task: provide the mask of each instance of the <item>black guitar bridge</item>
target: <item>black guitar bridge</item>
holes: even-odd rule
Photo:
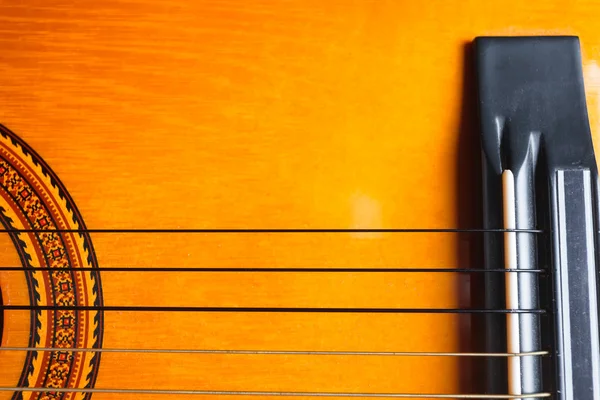
[[[506,352],[507,338],[518,336],[518,353],[550,350],[551,357],[531,356],[510,357],[506,360],[491,359],[487,363],[487,385],[490,393],[508,393],[515,396],[544,392],[554,393],[557,399],[572,400],[600,399],[600,354],[598,320],[598,298],[599,194],[598,175],[587,113],[579,42],[577,37],[482,37],[476,39],[476,58],[478,74],[480,120],[483,156],[484,228],[507,228],[507,206],[514,215],[514,232],[506,232],[503,237],[486,232],[485,239],[485,268],[504,268],[512,262],[520,271],[505,274],[504,280],[490,275],[485,280],[486,307],[503,308],[508,300],[505,289],[512,292],[512,301],[521,309],[546,308],[547,315],[519,314],[513,322],[487,316],[485,338],[488,352]],[[526,270],[547,268],[547,274],[541,277]],[[519,232],[538,228],[544,233]]]

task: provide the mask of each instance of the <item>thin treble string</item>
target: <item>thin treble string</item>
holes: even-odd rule
[[[543,274],[548,272],[544,269],[502,269],[460,268],[299,268],[261,267],[255,268],[231,267],[80,267],[34,267],[7,266],[0,267],[0,271],[52,271],[56,272],[65,271],[81,272],[86,271],[115,272],[216,272],[221,273],[238,272],[242,273],[246,272],[269,273],[318,273],[463,273],[467,274],[488,273],[504,273],[509,272]]]
[[[13,311],[17,310],[22,311],[95,311],[172,312],[205,312],[228,313],[349,313],[372,314],[545,314],[547,310],[541,309],[486,309],[452,308],[345,308],[323,307],[212,307],[190,306],[64,306],[42,305],[0,305],[0,310]]]
[[[0,232],[15,233],[47,233],[51,232],[62,233],[109,233],[126,234],[135,233],[188,234],[195,233],[204,234],[269,233],[504,233],[506,232],[544,234],[544,230],[534,229],[495,229],[477,228],[473,229],[467,228],[382,228],[362,228],[358,229],[348,228],[310,228],[272,229],[268,228],[264,229],[245,228],[233,229],[222,229],[184,228],[180,229],[174,228],[161,228],[155,229],[151,228],[131,229],[133,228],[81,229],[9,229],[3,228]]]

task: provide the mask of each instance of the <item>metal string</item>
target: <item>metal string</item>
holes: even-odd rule
[[[516,353],[497,353],[475,352],[421,352],[415,351],[409,352],[371,351],[314,351],[292,350],[236,350],[214,349],[145,349],[139,348],[135,349],[129,348],[72,348],[18,347],[0,347],[0,351],[53,351],[76,352],[105,353],[140,353],[163,354],[213,354],[236,355],[294,355],[327,356],[384,356],[407,357],[489,357],[503,358],[512,357],[547,356],[551,353],[547,351],[539,351]]]
[[[41,387],[37,388],[17,387],[0,387],[0,392],[4,391],[23,392],[39,392],[46,391],[60,393],[109,393],[132,394],[179,395],[223,395],[246,396],[276,396],[299,397],[360,397],[383,398],[430,398],[449,399],[453,398],[466,399],[521,399],[544,398],[550,397],[551,393],[540,393],[515,395],[495,394],[435,394],[413,393],[367,393],[323,392],[303,392],[249,391],[227,391],[205,390],[186,390],[164,389],[119,389],[87,388],[81,389]]]
[[[376,397],[399,398],[521,399],[550,397],[551,393],[539,393],[522,395],[454,394],[388,393],[279,392],[259,391],[233,391],[146,389],[65,388],[56,388],[0,387],[0,391],[23,392],[90,393],[221,395],[321,397]],[[526,313],[541,314],[546,310],[454,309],[378,308],[273,308],[251,307],[201,307],[105,306],[98,307],[88,306],[45,306],[1,305],[0,310],[15,310],[50,311],[65,310],[84,311],[91,310],[114,311],[175,311],[208,312],[287,312],[338,313],[499,313]],[[63,348],[3,347],[0,351],[46,351],[159,353],[283,355],[311,355],[332,356],[336,355],[359,356],[433,356],[456,357],[506,357],[547,356],[550,352],[544,351],[521,353],[466,353],[438,352],[376,352],[342,351],[235,350],[179,349],[123,349]],[[17,233],[157,233],[351,233],[502,233],[506,232],[529,233],[543,233],[543,230],[529,229],[53,229],[0,229],[0,232]],[[130,267],[68,268],[63,269],[43,268],[4,267],[0,270],[11,271],[20,271],[24,270],[43,271],[71,270],[76,271],[160,272],[367,272],[390,273],[406,272],[447,273],[506,273],[507,269],[489,270],[479,269],[451,268],[438,269],[426,268],[387,269],[383,268],[226,268],[154,268]],[[516,270],[512,272],[537,273],[546,272],[541,270]]]

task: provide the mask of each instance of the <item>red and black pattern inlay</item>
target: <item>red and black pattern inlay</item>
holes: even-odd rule
[[[43,232],[15,232],[10,234],[23,266],[28,268],[43,267],[53,271],[36,272],[25,269],[31,305],[52,306],[103,306],[99,272],[76,272],[77,267],[97,267],[97,262],[89,234],[53,232],[58,229],[85,229],[85,225],[72,199],[58,178],[46,163],[26,144],[7,129],[0,125],[0,134],[5,140],[0,147],[0,194],[4,207],[0,207],[0,221],[6,229],[31,229]],[[30,347],[49,347],[60,349],[83,347],[100,348],[102,343],[103,314],[101,310],[91,312],[67,310],[31,311],[31,326]],[[50,352],[29,352],[18,385],[24,387],[68,388],[81,387],[93,387],[96,381],[101,353],[95,353],[91,358],[79,352],[57,350]],[[58,393],[50,391],[33,393],[31,399],[71,399],[74,393]],[[23,399],[23,393],[16,392],[12,399]],[[89,329],[93,329],[93,335],[89,335]],[[29,235],[27,240],[21,235]]]

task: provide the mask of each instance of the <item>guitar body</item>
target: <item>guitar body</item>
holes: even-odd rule
[[[22,2],[6,0],[0,4],[2,83],[0,87],[0,218],[6,229],[30,230],[127,229],[165,229],[477,228],[481,226],[479,137],[470,41],[478,35],[577,35],[581,39],[591,131],[600,129],[600,29],[596,21],[600,6],[592,2],[455,1],[451,2],[373,1],[196,1]],[[0,387],[19,387],[284,392],[435,393],[474,392],[478,367],[464,357],[347,355],[194,353],[190,350],[232,350],[368,352],[478,352],[478,317],[455,314],[383,313],[139,311],[135,307],[312,308],[462,308],[474,305],[478,289],[468,275],[446,273],[94,271],[101,267],[138,268],[476,268],[481,260],[481,237],[476,234],[436,233],[233,233],[133,232],[46,233],[26,232],[0,235],[0,265],[24,269],[0,271],[0,287],[3,305],[84,306],[85,310],[58,311],[4,310],[0,355]],[[35,392],[1,391],[0,398],[49,399],[138,399],[139,393],[45,391]],[[2,348],[122,349],[106,352],[1,350]],[[131,350],[178,350],[182,352],[127,352]],[[93,309],[112,306],[132,307],[115,311]],[[197,394],[179,393],[176,398],[200,398]],[[142,398],[165,398],[164,394],[146,393]],[[59,271],[35,271],[42,266]]]

